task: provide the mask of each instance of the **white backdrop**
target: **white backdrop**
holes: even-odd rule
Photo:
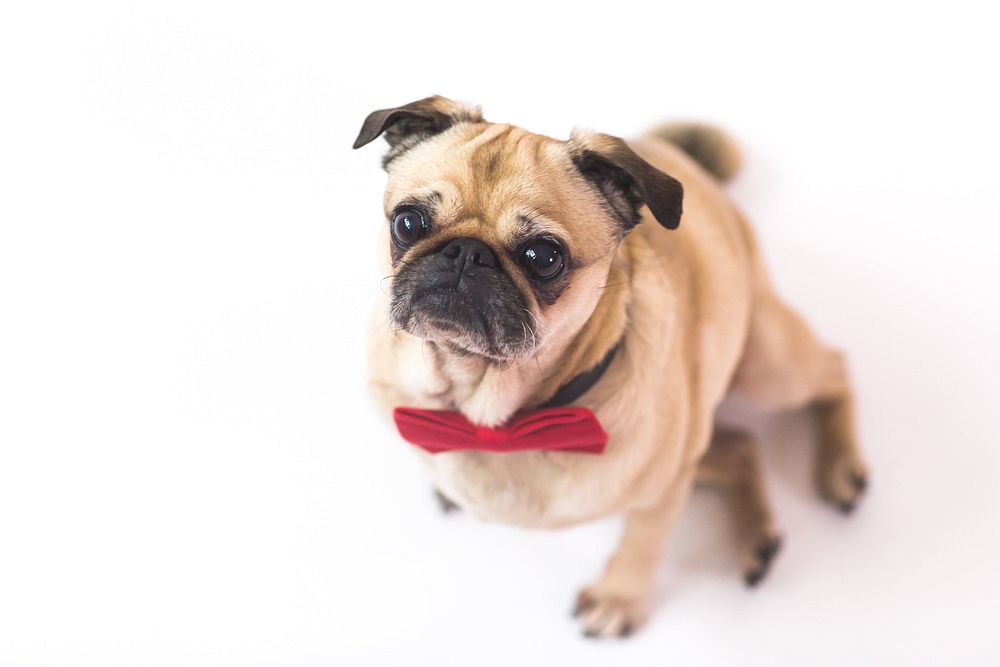
[[[171,3],[154,6],[25,3],[0,9],[0,502],[0,665],[598,665],[996,664],[1000,531],[998,228],[1000,220],[996,21],[957,2],[925,11],[918,3],[790,4],[636,3],[398,3],[387,0],[362,6]],[[355,153],[348,148],[367,112],[436,93],[483,104],[487,116],[563,138],[575,124],[627,136],[667,118],[709,119],[726,126],[746,148],[747,167],[729,190],[756,223],[779,289],[850,356],[860,396],[860,430],[873,467],[872,491],[857,515],[846,520],[814,500],[808,475],[808,423],[795,416],[759,423],[786,546],[762,589],[744,590],[721,501],[699,493],[668,550],[651,625],[628,642],[594,643],[581,639],[568,613],[577,588],[599,572],[620,528],[615,520],[557,533],[530,532],[439,515],[416,458],[375,415],[364,388],[365,327],[381,284],[373,250],[380,217],[380,145]]]

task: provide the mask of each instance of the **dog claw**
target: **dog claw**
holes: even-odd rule
[[[777,554],[780,549],[782,544],[782,540],[781,536],[774,536],[758,548],[757,554],[762,561],[769,564],[773,557]]]
[[[460,506],[445,496],[435,488],[434,493],[435,497],[438,502],[441,512],[447,514],[460,511]]]
[[[853,513],[857,506],[856,502],[850,501],[845,501],[837,504],[837,508],[843,515],[847,516]]]
[[[578,617],[592,608],[597,603],[594,600],[586,598],[579,598],[572,611],[572,617]]]
[[[864,473],[854,472],[851,475],[851,482],[855,489],[860,494],[867,490],[868,486],[868,478]]]
[[[579,594],[573,615],[578,618],[582,626],[582,636],[589,639],[624,638],[629,636],[644,623],[648,615],[648,611],[645,599],[634,599],[609,595],[597,591],[585,590]]]
[[[757,586],[763,579],[765,573],[763,568],[759,568],[754,570],[749,571],[744,574],[744,582],[748,587],[753,588]]]
[[[838,465],[831,464],[821,471],[822,475],[819,480],[819,488],[821,497],[828,502],[843,515],[850,515],[855,511],[870,484],[868,476],[863,467],[858,464],[850,464],[842,459]]]
[[[744,581],[748,587],[755,587],[762,581],[768,572],[775,556],[779,551],[782,544],[781,536],[774,536],[758,547],[756,551],[756,565],[744,573]]]

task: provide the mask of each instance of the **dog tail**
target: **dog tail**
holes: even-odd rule
[[[720,182],[727,182],[737,173],[742,163],[741,153],[735,141],[721,129],[708,124],[685,122],[677,122],[663,125],[652,130],[650,134],[680,148]]]

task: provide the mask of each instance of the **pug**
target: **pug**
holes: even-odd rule
[[[574,612],[588,637],[626,636],[648,620],[652,584],[669,534],[696,482],[724,488],[739,525],[742,577],[751,586],[763,579],[781,542],[762,482],[757,446],[751,433],[714,428],[715,408],[730,394],[744,396],[763,411],[808,408],[819,425],[815,477],[819,495],[846,513],[856,506],[869,478],[854,432],[852,392],[843,356],[820,340],[773,290],[750,225],[720,187],[740,166],[739,149],[721,130],[699,124],[671,124],[630,142],[601,133],[574,131],[568,140],[557,140],[507,124],[486,122],[479,109],[437,96],[373,112],[363,122],[354,149],[383,136],[389,147],[381,162],[387,174],[379,252],[387,282],[370,339],[371,387],[378,403],[423,461],[446,507],[462,507],[481,519],[539,528],[558,528],[612,515],[624,515],[623,536],[601,575],[578,593]]]

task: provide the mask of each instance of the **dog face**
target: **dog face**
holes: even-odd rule
[[[396,108],[370,113],[355,144],[355,149],[384,134],[390,149],[382,162],[389,176],[384,202],[386,220],[382,243],[384,264],[392,276],[390,315],[392,325],[434,342],[455,353],[479,356],[498,363],[511,363],[531,355],[547,343],[573,334],[585,324],[599,299],[620,240],[641,220],[639,210],[645,203],[664,227],[675,228],[681,215],[681,184],[642,160],[620,139],[603,135],[576,134],[568,141],[559,141],[507,125],[484,122],[479,111],[437,96]]]

